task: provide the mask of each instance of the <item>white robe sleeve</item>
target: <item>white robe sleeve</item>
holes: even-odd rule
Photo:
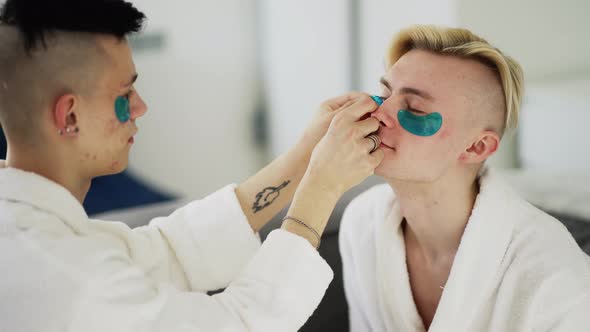
[[[359,285],[362,283],[358,280],[357,267],[354,259],[351,236],[356,233],[352,229],[355,221],[352,210],[354,205],[352,204],[346,209],[342,218],[339,236],[339,246],[342,259],[343,279],[344,290],[349,312],[349,331],[354,332],[370,331],[371,329],[364,313],[361,308],[361,301]]]
[[[124,332],[137,331],[148,332],[191,331],[296,331],[304,324],[319,303],[333,276],[331,269],[312,246],[303,238],[282,230],[276,230],[271,234],[250,262],[224,292],[211,296],[197,292],[181,292],[167,283],[156,283],[126,255],[115,250],[103,256],[101,267],[78,295],[79,301],[74,306],[73,320],[67,331],[99,331]]]
[[[240,205],[235,192],[235,185],[230,185],[202,199],[192,202],[174,212],[169,216],[152,220],[148,226],[140,227],[133,230],[131,236],[135,238],[130,240],[133,258],[141,266],[157,265],[170,264],[179,266],[187,280],[191,291],[207,291],[225,288],[237,275],[254,255],[260,247],[260,240],[258,236],[252,229]],[[160,259],[158,264],[152,262],[158,256],[167,258]]]
[[[590,294],[581,303],[561,317],[554,326],[548,328],[543,331],[550,332],[560,332],[581,331],[589,326],[590,304]]]

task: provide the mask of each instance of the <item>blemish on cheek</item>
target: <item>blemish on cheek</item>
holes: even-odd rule
[[[97,154],[93,155],[92,160],[97,160],[97,155],[95,155]]]
[[[106,133],[109,135],[115,132],[118,127],[120,126],[120,122],[118,120],[114,119],[109,121],[106,127]]]
[[[440,133],[440,137],[441,139],[445,139],[449,137],[450,135],[450,131],[447,127],[447,129],[443,129]]]
[[[117,170],[119,165],[119,161],[115,161],[111,164],[110,169],[113,171]]]

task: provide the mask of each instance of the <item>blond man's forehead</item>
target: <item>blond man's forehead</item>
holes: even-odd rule
[[[488,88],[492,88],[496,86],[501,89],[497,75],[487,66],[475,60],[453,56],[436,54],[428,51],[420,50],[412,50],[401,57],[392,67],[392,74],[406,79],[415,80],[423,80],[422,84],[428,85],[434,88],[439,87],[458,86],[471,87],[484,85]]]

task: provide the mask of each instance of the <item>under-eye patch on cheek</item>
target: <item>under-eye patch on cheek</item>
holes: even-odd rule
[[[437,133],[440,129],[442,125],[442,117],[440,113],[436,112],[424,115],[417,115],[407,110],[400,110],[398,113],[398,120],[401,126],[406,130],[411,133],[415,135],[422,136],[431,136]]]
[[[127,122],[130,118],[130,108],[129,99],[125,96],[120,96],[116,98],[115,103],[115,113],[118,120],[122,123],[123,123]]]
[[[381,106],[383,104],[384,100],[385,99],[379,96],[373,95],[371,97],[377,104],[377,105]]]

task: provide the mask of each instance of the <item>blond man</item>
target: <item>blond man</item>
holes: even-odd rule
[[[590,311],[590,259],[581,250],[561,223],[515,195],[484,163],[498,148],[505,130],[516,126],[523,92],[523,76],[520,64],[468,30],[427,26],[414,26],[400,32],[393,40],[387,54],[386,71],[381,80],[383,104],[371,115],[380,121],[379,137],[385,158],[375,172],[388,182],[370,189],[350,204],[342,220],[340,237],[345,289],[350,311],[351,331],[580,331],[588,327],[587,315]]]

